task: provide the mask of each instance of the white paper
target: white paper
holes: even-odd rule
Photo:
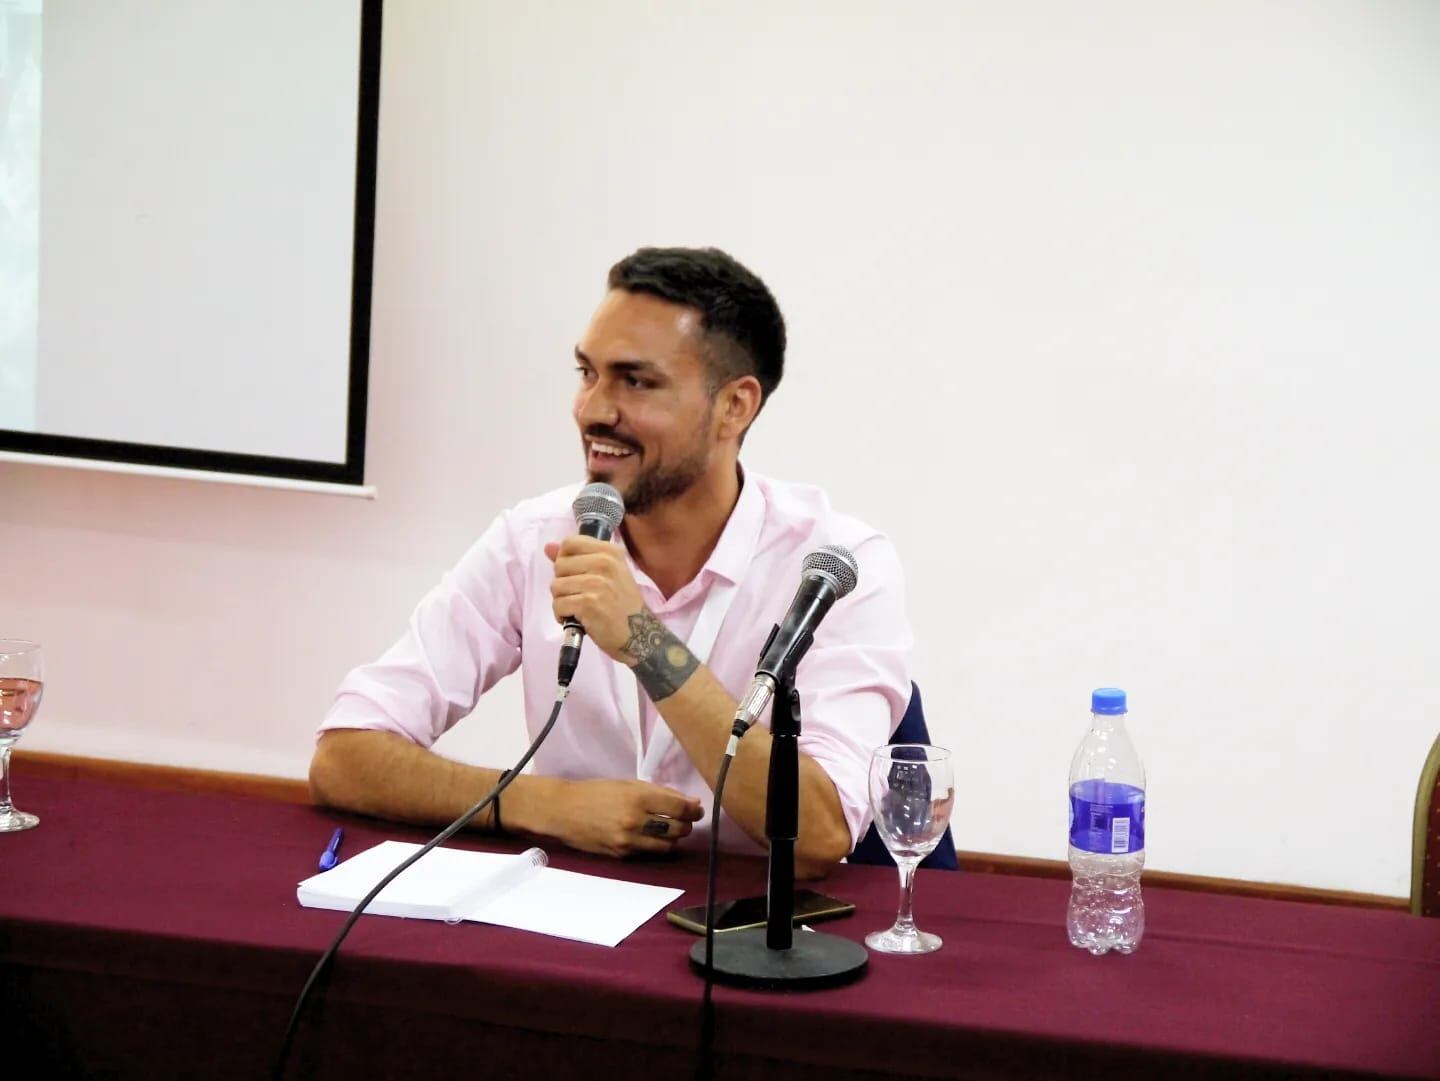
[[[388,885],[367,908],[367,914],[449,920],[459,920],[476,896],[503,892],[544,865],[545,855],[537,848],[518,855],[475,852],[440,847],[433,849]],[[297,898],[303,906],[349,911],[387,874],[420,849],[420,845],[387,840],[348,859],[332,869],[302,881],[297,888]]]
[[[653,886],[575,873],[546,867],[501,894],[479,897],[468,909],[464,918],[605,946],[613,947],[684,892],[679,889]]]
[[[482,922],[610,947],[615,946],[682,893],[680,889],[645,885],[545,867],[546,855],[536,847],[516,856],[442,848],[433,849],[382,891],[366,910],[368,914]],[[303,880],[297,888],[297,898],[303,906],[348,911],[383,877],[421,846],[388,840],[346,860],[333,869]]]

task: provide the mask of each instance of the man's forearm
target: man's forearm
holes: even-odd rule
[[[330,730],[320,740],[312,760],[309,777],[312,797],[317,803],[389,819],[436,825],[450,823],[498,783],[502,771],[450,761],[393,733],[354,729]],[[502,795],[502,825],[507,829],[541,831],[545,779],[519,776]],[[494,812],[493,805],[471,822],[472,827],[493,830]]]
[[[737,704],[708,669],[701,665],[679,690],[656,705],[707,784],[714,790]],[[803,752],[799,756],[799,835],[796,842],[796,873],[803,878],[820,877],[850,852],[850,833],[833,783],[823,769]],[[765,844],[765,823],[772,738],[770,732],[756,726],[741,741],[727,777],[724,804],[725,811],[752,839]]]
[[[703,664],[648,611],[631,618],[631,637],[622,651],[631,662],[638,679],[712,791],[729,738],[737,702]],[[828,775],[807,755],[799,755],[799,836],[796,843],[797,873],[804,877],[818,877],[849,853],[850,835],[838,795]],[[768,731],[755,727],[742,740],[727,777],[724,810],[754,839],[764,844],[771,736]]]

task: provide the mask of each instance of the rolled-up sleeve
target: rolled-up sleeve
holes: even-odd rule
[[[481,694],[518,667],[521,656],[521,612],[524,587],[524,565],[508,513],[497,519],[450,572],[418,604],[402,637],[377,660],[354,669],[342,681],[333,704],[319,727],[319,734],[335,729],[367,729],[393,732],[426,747],[473,709]]]
[[[887,538],[874,534],[853,549],[862,572],[855,592],[836,603],[817,633],[814,644],[797,670],[796,681],[801,693],[802,729],[799,748],[822,767],[835,785],[851,835],[852,849],[868,828],[872,816],[868,798],[868,765],[873,749],[888,743],[908,704],[911,692],[908,661],[913,638],[905,611],[903,575],[897,553]]]

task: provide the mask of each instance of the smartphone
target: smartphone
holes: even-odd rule
[[[716,905],[716,933],[747,929],[762,928],[767,925],[767,897],[760,895],[732,901],[718,901]],[[856,905],[807,889],[795,890],[793,925],[797,925],[848,915],[854,911]],[[705,928],[706,906],[702,904],[668,911],[666,916],[670,922],[688,931],[704,935]]]

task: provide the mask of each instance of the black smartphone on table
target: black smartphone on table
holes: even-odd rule
[[[716,933],[765,927],[767,923],[767,899],[763,894],[732,901],[716,901]],[[795,890],[794,913],[792,923],[797,925],[849,915],[855,910],[855,905],[809,889]],[[667,918],[672,924],[697,934],[705,934],[706,905],[702,904],[668,911]]]

